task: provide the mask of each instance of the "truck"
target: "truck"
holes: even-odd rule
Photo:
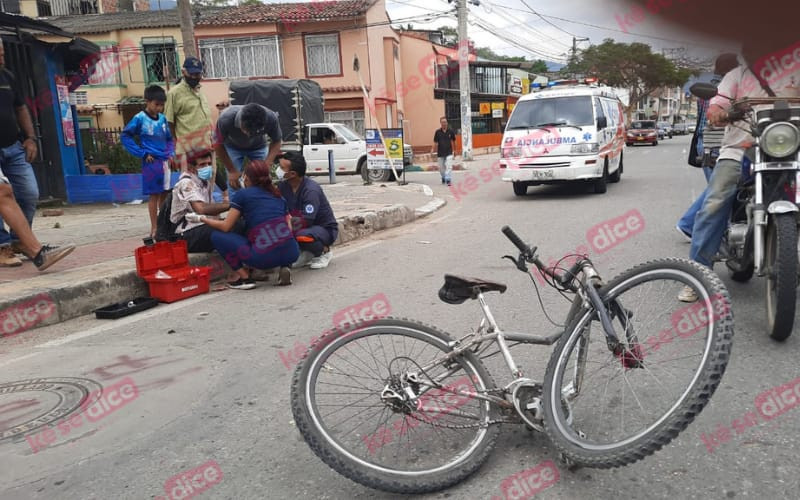
[[[280,127],[283,135],[282,150],[301,151],[306,160],[309,175],[328,175],[328,151],[333,151],[334,164],[336,173],[346,173],[359,174],[365,179],[369,178],[373,183],[394,180],[394,173],[390,170],[368,170],[366,143],[364,138],[343,124],[324,122],[324,97],[322,89],[317,82],[307,79],[277,79],[273,80],[240,80],[232,81],[229,88],[230,103],[235,105],[253,103],[258,103],[278,113]],[[411,146],[404,144],[404,166],[410,164],[413,154]],[[399,175],[403,169],[397,169]]]

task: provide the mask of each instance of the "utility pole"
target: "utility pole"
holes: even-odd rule
[[[574,37],[573,35],[573,40],[571,56],[571,62],[574,62],[575,59],[577,54],[577,43],[580,42],[587,41],[591,40],[588,38],[584,38]]]
[[[458,0],[458,8],[457,12],[458,22],[458,27],[459,79],[461,122],[462,148],[462,160],[467,161],[472,160],[472,119],[470,84],[469,55],[469,42],[467,32],[467,0]]]
[[[190,0],[177,0],[177,4],[179,12],[180,29],[183,43],[184,59],[190,57],[197,57],[195,45],[194,30]]]

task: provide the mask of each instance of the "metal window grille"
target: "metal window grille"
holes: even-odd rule
[[[98,60],[94,67],[94,71],[88,80],[88,84],[93,85],[109,85],[120,84],[120,62],[118,46],[109,46],[102,49]]]
[[[363,110],[353,110],[351,111],[342,111],[324,112],[324,118],[325,122],[342,124],[348,127],[363,137],[365,133],[365,116]]]
[[[78,105],[88,105],[88,95],[87,91],[76,91],[75,93],[74,91],[75,99],[75,104]]]
[[[282,61],[279,38],[275,36],[270,37],[223,39],[205,39],[200,41],[201,58],[205,63],[205,77],[228,79],[250,77],[269,77],[282,75]]]
[[[171,81],[175,80],[180,74],[178,70],[175,41],[170,37],[158,40],[154,39],[149,40],[143,38],[142,43],[145,67],[146,83],[151,83]]]
[[[341,73],[341,67],[339,53],[339,42],[338,35],[334,34],[332,35],[309,35],[305,36],[307,66],[307,72],[309,76],[318,76],[336,74]]]

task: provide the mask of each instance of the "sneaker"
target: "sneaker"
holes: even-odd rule
[[[14,251],[11,246],[5,246],[0,248],[0,267],[18,267],[23,264],[21,260],[16,256]]]
[[[698,296],[694,289],[689,286],[685,286],[681,291],[678,296],[678,300],[683,302],[690,303],[698,301]]]
[[[299,268],[308,266],[312,261],[314,257],[313,253],[306,251],[301,251],[299,256],[297,260],[290,266],[293,268]]]
[[[329,264],[332,258],[332,251],[329,250],[328,252],[324,253],[319,256],[312,259],[310,263],[310,269],[321,269],[326,268]]]
[[[450,180],[446,180],[448,181],[446,182],[447,186],[452,186],[452,184]]]
[[[291,271],[289,267],[281,267],[279,272],[277,281],[276,286],[287,286],[292,284],[291,277]]]
[[[680,226],[675,226],[676,229],[690,244],[692,240],[692,236],[691,233],[689,233],[680,228]]]
[[[45,245],[33,258],[32,260],[39,271],[43,271],[59,261],[74,251],[75,247],[74,245],[68,245],[61,247],[57,246]]]
[[[256,286],[255,282],[251,279],[246,279],[240,278],[235,281],[227,283],[227,287],[233,289],[241,290],[245,290],[254,289]]]

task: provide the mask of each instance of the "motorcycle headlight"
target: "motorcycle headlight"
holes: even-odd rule
[[[584,154],[595,153],[599,151],[598,143],[583,143],[581,144],[575,144],[571,146],[571,154]]]
[[[800,132],[792,123],[780,122],[769,125],[764,131],[761,138],[760,145],[761,149],[768,155],[775,158],[783,158],[795,153],[800,145]]]

